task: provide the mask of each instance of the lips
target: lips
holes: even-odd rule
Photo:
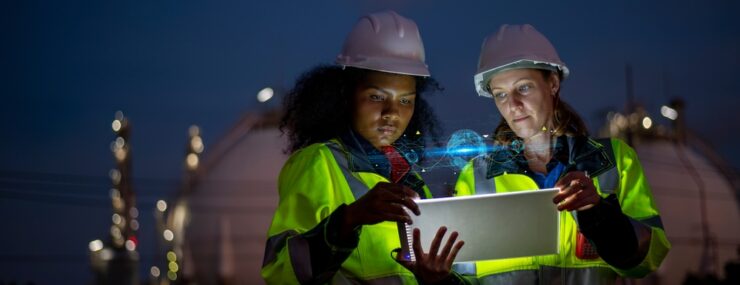
[[[388,135],[392,134],[396,132],[397,128],[393,126],[383,126],[378,128],[378,131],[383,133],[384,134]]]
[[[515,123],[521,122],[527,119],[528,118],[530,117],[528,116],[522,116],[524,117],[520,117],[513,120],[512,122]]]

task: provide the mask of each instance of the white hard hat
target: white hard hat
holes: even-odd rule
[[[361,17],[345,40],[341,53],[336,57],[336,63],[340,65],[406,75],[423,76],[430,76],[428,67],[425,63],[425,56],[424,47],[416,23],[392,11],[371,14]]]
[[[487,37],[483,43],[480,54],[477,73],[474,77],[474,82],[479,96],[492,97],[487,86],[492,76],[499,72],[512,69],[528,68],[543,69],[557,71],[561,76],[561,81],[569,75],[569,71],[565,63],[561,61],[555,49],[545,36],[538,32],[532,25],[525,25],[502,25],[496,33]]]

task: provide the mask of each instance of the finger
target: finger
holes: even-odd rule
[[[441,258],[446,260],[459,234],[455,231],[453,231],[449,237],[442,251],[439,256]]]
[[[553,203],[558,204],[560,203],[568,197],[572,195],[578,191],[580,191],[580,186],[576,182],[572,182],[572,184],[570,184],[561,189],[553,198]]]
[[[399,260],[397,259],[403,258],[400,256],[402,249],[400,248],[396,248],[392,250],[390,254],[391,254],[392,259]]]
[[[571,171],[562,176],[556,183],[555,186],[557,188],[564,188],[570,185],[571,181],[577,179],[578,179],[578,171]]]
[[[458,253],[464,245],[464,241],[461,240],[456,243],[446,261],[447,268],[451,268],[451,267],[455,260]]]
[[[572,203],[571,208],[574,210],[579,210],[579,211],[588,209],[594,206],[600,202],[601,198],[594,190],[589,191],[585,190],[579,193],[577,197]]]
[[[560,211],[569,211],[572,206],[573,202],[574,204],[575,197],[573,196],[569,196],[557,204],[557,210]]]
[[[403,258],[402,254],[401,256],[402,249],[400,248],[395,248],[391,253],[391,257],[398,263],[410,271],[414,272],[415,263],[416,262],[404,259]]]
[[[581,193],[580,191],[566,197],[561,201],[557,204],[557,209],[560,211],[566,210],[570,211],[572,209],[572,205],[577,202],[578,194]]]
[[[378,191],[378,195],[382,196],[382,200],[391,201],[400,200],[404,198],[405,196],[403,192],[403,188],[401,185],[388,183],[384,182],[379,182]]]
[[[414,200],[407,198],[402,200],[401,201],[402,205],[404,206],[413,212],[417,216],[421,214],[418,206]]]
[[[420,199],[419,195],[412,189],[406,186],[403,186],[403,193],[404,193],[406,197],[413,199]]]
[[[431,259],[436,259],[441,242],[447,230],[446,226],[441,226],[438,230],[433,240],[430,248],[429,253]]]
[[[584,189],[576,193],[560,204],[558,205],[559,210],[566,210],[570,211],[583,208],[583,207],[590,206],[594,205],[599,202],[600,198],[597,193],[593,190],[588,190]]]
[[[382,200],[385,202],[401,204],[410,210],[416,215],[420,215],[420,211],[418,206],[414,200],[418,196],[414,191],[407,187],[397,184],[387,184],[384,189],[382,195]]]
[[[369,217],[367,218],[373,222],[368,224],[376,224],[383,221],[387,221],[402,222],[411,224],[413,222],[411,218],[402,205],[395,203],[389,203],[385,202],[385,203],[376,204],[372,207],[365,209],[365,212],[360,212]]]
[[[403,222],[404,223],[409,224],[413,224],[413,220],[412,219],[409,215],[404,212],[399,214],[390,213],[386,212],[387,213],[381,213],[379,217],[380,221],[375,222],[377,223],[383,221]]]
[[[413,248],[417,261],[424,260],[425,254],[422,247],[420,237],[420,231],[418,228],[414,228],[413,231]]]

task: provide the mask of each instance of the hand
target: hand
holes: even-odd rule
[[[408,214],[404,207],[409,209],[417,215],[421,214],[420,213],[418,206],[413,200],[419,198],[418,194],[411,189],[402,185],[383,182],[380,182],[358,200],[347,206],[345,218],[345,224],[351,228],[363,225],[370,225],[385,221],[391,221],[402,222],[412,224],[412,219]]]
[[[452,232],[447,240],[444,247],[440,253],[438,251],[447,229],[445,226],[439,228],[435,237],[432,242],[429,253],[424,253],[421,244],[420,235],[420,231],[417,227],[413,231],[413,248],[416,258],[415,262],[404,260],[400,256],[395,260],[415,274],[416,277],[424,283],[432,284],[440,282],[450,277],[451,267],[459,251],[464,246],[464,241],[455,242],[458,236],[458,232]]]
[[[570,211],[575,210],[579,211],[586,210],[591,208],[600,202],[601,198],[598,194],[592,180],[583,172],[579,171],[574,171],[568,173],[557,182],[555,187],[561,189],[559,193],[554,197],[553,202],[558,205],[557,209],[560,211],[566,210]]]

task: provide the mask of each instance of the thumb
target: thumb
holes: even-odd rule
[[[407,269],[412,272],[415,272],[414,267],[415,269],[416,263],[417,262],[404,259],[401,255],[401,248],[395,248],[391,253],[391,255],[395,261]]]

